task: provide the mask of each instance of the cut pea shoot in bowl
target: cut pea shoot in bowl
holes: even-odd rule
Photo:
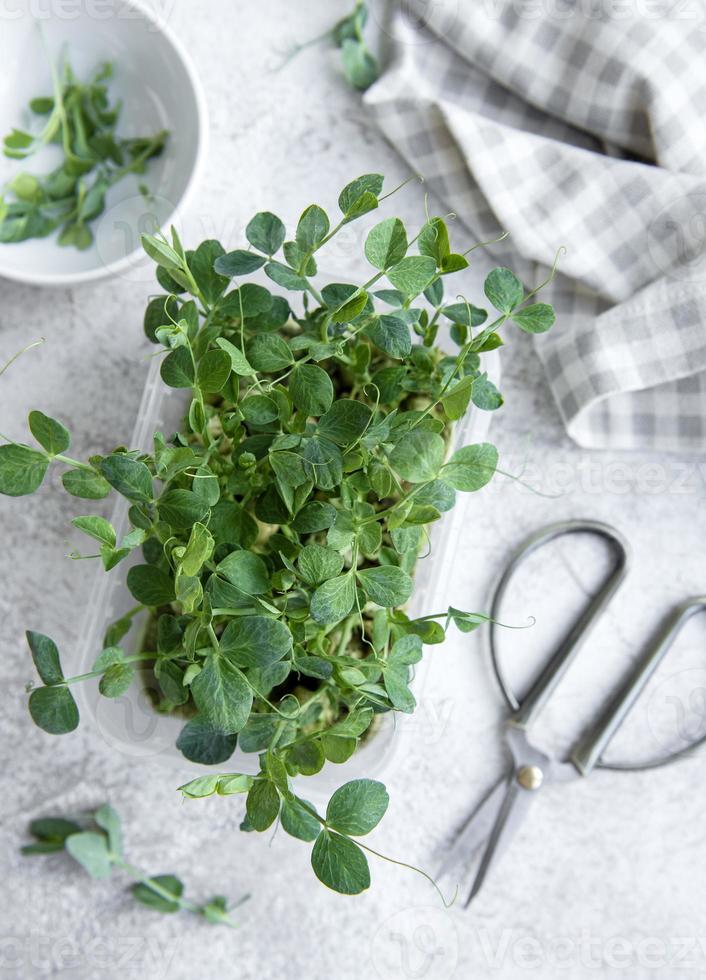
[[[414,568],[426,543],[426,528],[455,506],[456,494],[478,491],[493,478],[499,458],[489,442],[449,450],[452,426],[469,411],[496,409],[503,399],[480,368],[480,355],[502,345],[501,332],[509,325],[535,334],[551,328],[555,315],[507,269],[494,269],[485,281],[485,309],[456,298],[448,302],[448,279],[468,266],[468,252],[452,251],[446,222],[433,216],[411,235],[398,217],[387,217],[372,228],[364,243],[370,274],[364,283],[318,282],[316,254],[345,225],[378,208],[382,200],[383,176],[368,173],[345,186],[338,199],[340,214],[332,220],[318,204],[306,207],[291,239],[275,213],[258,213],[244,229],[249,246],[228,252],[215,240],[186,252],[176,234],[144,238],[162,291],[150,301],[145,318],[146,335],[162,350],[161,375],[165,385],[185,391],[185,418],[178,434],[155,432],[152,453],[124,449],[83,462],[70,455],[70,434],[60,422],[33,411],[28,422],[37,445],[0,446],[0,492],[18,497],[38,490],[50,466],[60,466],[66,492],[89,501],[120,493],[129,502],[130,531],[119,539],[111,522],[86,513],[73,519],[112,576],[135,551],[142,555],[126,576],[136,606],[108,630],[91,672],[66,678],[53,640],[35,631],[27,634],[41,684],[30,693],[29,710],[36,724],[53,735],[72,731],[80,721],[71,685],[96,676],[105,698],[120,698],[136,679],[136,665],[149,664],[161,694],[155,710],[179,713],[185,720],[177,744],[187,759],[223,768],[179,787],[186,798],[246,793],[245,831],[265,831],[278,819],[286,832],[312,845],[312,867],[321,881],[341,893],[358,894],[371,882],[363,838],[383,817],[389,800],[383,783],[363,777],[341,785],[322,814],[294,791],[292,779],[348,760],[362,740],[375,737],[376,717],[415,709],[409,678],[426,645],[440,644],[452,623],[466,633],[487,620],[484,615],[454,608],[413,619],[404,611],[414,587]],[[120,649],[135,616],[151,617],[137,653]],[[255,775],[227,769],[236,745],[260,758]],[[449,325],[456,352],[446,355],[435,342],[441,323]],[[271,289],[249,280],[263,269]]]
[[[140,233],[168,225],[187,200],[198,177],[206,146],[206,110],[201,88],[187,56],[167,28],[131,0],[125,0],[119,16],[95,19],[87,6],[76,10],[70,18],[40,18],[35,22],[31,8],[4,19],[0,39],[4,82],[0,94],[0,270],[0,276],[40,285],[64,285],[93,280],[128,269],[142,256]],[[18,7],[32,8],[26,0],[19,0]]]

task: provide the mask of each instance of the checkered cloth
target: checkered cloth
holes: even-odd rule
[[[569,433],[581,446],[696,450],[706,447],[706,10],[699,1],[688,19],[671,0],[634,4],[580,0],[408,0],[393,14],[393,63],[365,98],[382,129],[449,210],[456,213],[477,240],[490,240],[506,229],[512,237],[494,249],[493,259],[511,266],[531,285],[541,281],[560,246],[566,246],[559,276],[542,297],[556,306],[558,321],[552,332],[537,338],[537,349]]]

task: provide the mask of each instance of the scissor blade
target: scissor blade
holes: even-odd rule
[[[475,853],[486,841],[491,831],[504,797],[508,778],[504,776],[494,785],[461,826],[438,871],[439,877],[459,867],[466,869],[470,863]]]
[[[506,784],[507,788],[488,839],[468,897],[463,906],[467,907],[480,890],[490,869],[498,862],[524,818],[528,809],[537,793],[523,789],[518,783],[514,776]]]

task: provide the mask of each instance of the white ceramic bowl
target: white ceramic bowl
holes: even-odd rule
[[[61,286],[95,280],[124,272],[143,258],[139,234],[170,225],[177,211],[183,209],[195,186],[204,160],[207,142],[207,110],[202,88],[188,56],[162,20],[134,0],[111,0],[97,4],[37,4],[35,0],[17,0],[3,13],[0,31],[0,135],[29,124],[28,102],[35,96],[52,94],[47,48],[54,60],[65,50],[78,77],[83,78],[105,60],[115,63],[109,94],[122,100],[123,106],[117,130],[120,136],[149,135],[165,128],[172,134],[161,156],[151,160],[144,176],[129,175],[109,190],[104,213],[91,225],[96,241],[86,252],[56,245],[56,231],[51,237],[12,244],[0,244],[0,276],[32,284]],[[0,153],[0,186],[21,171],[39,174],[48,172],[62,158],[59,149],[51,145],[25,161],[10,160]],[[153,195],[148,202],[138,189],[139,183],[145,183]],[[32,132],[41,128],[41,118],[34,117]]]

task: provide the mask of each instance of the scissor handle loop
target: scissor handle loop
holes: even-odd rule
[[[513,714],[511,724],[527,729],[539,714],[573,660],[599,615],[610,600],[626,575],[630,547],[621,534],[608,524],[590,519],[578,519],[558,522],[537,531],[522,542],[509,561],[496,586],[491,603],[490,613],[491,621],[488,636],[491,664],[501,691]],[[516,697],[504,675],[497,655],[496,634],[500,608],[509,584],[518,568],[532,553],[556,538],[573,533],[590,533],[603,538],[609,542],[615,554],[615,562],[609,574],[542,670],[521,703]]]

